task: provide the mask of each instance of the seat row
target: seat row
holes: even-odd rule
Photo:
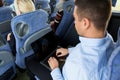
[[[10,26],[8,27],[12,27],[8,30],[6,31],[12,30],[13,33],[15,37],[16,43],[16,50],[17,52],[15,57],[13,57],[8,43],[7,42],[4,35],[6,34],[8,34],[1,29],[3,29],[3,23],[1,24],[0,25],[0,30],[1,34],[0,41],[0,80],[6,80],[10,79],[11,80],[16,73],[15,64],[20,68],[25,69],[27,69],[26,68],[30,70],[31,73],[32,69],[36,69],[35,67],[31,69],[31,66],[36,65],[32,63],[28,65],[28,62],[25,62],[26,58],[33,56],[35,52],[34,51],[31,46],[32,43],[41,38],[42,38],[52,32],[52,30],[49,23],[48,22],[48,13],[43,10],[39,9],[41,10],[36,10],[36,11],[24,14],[15,17],[10,21],[7,23],[12,25],[10,25],[5,26],[4,27]],[[55,33],[51,34],[58,38],[58,44],[55,46],[59,45],[63,47],[72,46],[74,46],[79,42],[77,33],[76,33],[74,25],[74,19],[72,13],[73,15],[74,6],[73,2],[72,2],[69,1],[64,4],[64,14],[60,24],[59,25]],[[120,25],[119,23],[120,19],[120,13],[113,13],[108,29],[110,32],[113,31],[112,33],[116,38],[116,39],[113,36],[114,40],[115,40],[117,41],[115,45],[115,49],[111,53],[111,55],[108,62],[108,67],[109,71],[105,73],[108,73],[109,75],[109,79],[107,80],[115,80],[119,79],[119,73],[120,66],[119,62],[120,50],[119,43],[120,45],[120,32],[117,31]],[[34,72],[32,72],[35,77],[45,80],[44,77],[36,75]],[[116,27],[113,27],[113,23],[114,25]],[[119,36],[117,37],[116,36],[117,34]],[[4,25],[6,25],[6,23],[4,23]],[[116,16],[118,17],[113,17]],[[34,58],[30,59],[31,60]],[[6,29],[8,29],[7,27]],[[120,29],[118,30],[120,31]],[[117,33],[118,32],[118,34]]]

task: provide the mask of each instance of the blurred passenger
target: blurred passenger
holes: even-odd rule
[[[63,9],[62,9],[58,11],[53,21],[50,22],[52,30],[55,32],[62,19],[63,15]]]
[[[54,10],[54,12],[56,12],[63,9],[64,4],[66,1],[70,1],[68,0],[59,0],[59,3],[58,1]]]
[[[80,44],[79,42],[76,46],[77,47],[69,48],[70,49],[61,48],[56,51],[56,55],[59,57],[69,54],[66,60],[62,70],[62,74],[59,68],[59,64],[56,58],[52,57],[49,58],[48,62],[52,71],[51,74],[53,80],[107,80],[105,79],[109,76],[103,72],[106,70],[107,64],[108,59],[112,51],[114,44],[113,46],[113,41],[112,37],[108,34],[106,30],[109,20],[111,16],[111,0],[75,0],[74,16],[75,20],[75,26],[76,30],[79,35]]]
[[[61,21],[64,14],[63,13],[63,7],[65,2],[69,0],[58,0],[60,1],[56,4],[56,8],[55,6],[54,12],[58,12],[55,14],[57,16],[53,17],[53,21],[51,17],[51,24],[50,22],[51,26],[51,27],[53,30],[55,32],[58,26]]]
[[[14,0],[14,7],[16,15],[16,16],[27,13],[34,11],[35,11],[35,7],[32,1],[33,0]],[[11,47],[12,51],[15,56],[16,52],[16,49],[15,51],[16,47],[15,40],[13,33],[11,33],[13,32],[9,33],[7,37],[7,42],[8,40]]]
[[[17,16],[18,16],[18,15],[30,12],[35,11],[35,7],[33,2],[31,1],[33,0],[14,0],[14,3],[10,6],[12,6],[13,12],[14,10]]]

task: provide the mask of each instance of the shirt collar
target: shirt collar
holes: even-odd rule
[[[82,45],[89,46],[100,46],[104,44],[105,44],[106,41],[110,39],[108,39],[109,37],[109,35],[108,32],[104,38],[88,38],[79,36],[79,39]]]

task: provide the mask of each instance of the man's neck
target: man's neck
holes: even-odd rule
[[[97,30],[93,29],[91,30],[90,30],[85,33],[85,37],[92,38],[104,38],[106,33],[105,31]]]

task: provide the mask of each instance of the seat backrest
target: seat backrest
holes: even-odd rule
[[[5,38],[4,40],[1,34],[0,35],[0,80],[5,80],[10,79],[11,80],[15,75],[16,74],[15,65],[12,53],[11,52],[9,45],[7,42],[6,40],[5,42]]]
[[[61,21],[57,28],[56,33],[55,34],[60,38],[62,38],[65,34],[70,26],[73,22],[74,18],[73,17],[74,3],[73,1],[66,1],[64,4],[63,16]]]
[[[51,13],[53,13],[55,6],[57,2],[56,0],[50,0],[50,4],[49,2],[51,9]]]
[[[37,9],[42,9],[48,12],[49,15],[51,13],[51,9],[49,3],[49,1],[47,0],[36,0],[35,3],[36,10]]]
[[[3,0],[5,6],[7,6],[11,5],[14,1],[15,0]]]
[[[110,57],[108,62],[109,70],[109,76],[108,80],[120,80],[120,75],[119,77],[120,73],[120,30],[119,28],[118,34],[118,38],[115,48],[112,53]]]
[[[0,23],[5,21],[13,19],[12,18],[12,14],[11,16],[12,10],[9,6],[3,6],[5,7],[0,7]]]
[[[64,34],[64,38],[62,38],[61,43],[60,45],[64,47],[73,46],[77,46],[75,45],[79,43],[79,36],[76,31],[74,23],[74,21],[70,26],[65,35]]]
[[[19,16],[14,17],[11,22],[12,31],[15,37],[16,43],[16,49],[17,53],[16,58],[17,56],[16,61],[17,59],[16,63],[19,67],[24,68],[26,68],[24,61],[24,58],[31,55],[32,53],[33,55],[33,52],[31,48],[31,43],[32,43],[46,34],[50,31],[51,31],[50,25],[47,22],[48,18],[48,14],[43,10],[38,10],[33,12],[32,12],[24,14],[23,14]],[[32,52],[29,52],[30,51]]]
[[[120,24],[120,12],[113,12],[110,20],[108,26],[108,30],[107,28],[108,31],[112,36],[115,42],[117,41],[117,34]]]

